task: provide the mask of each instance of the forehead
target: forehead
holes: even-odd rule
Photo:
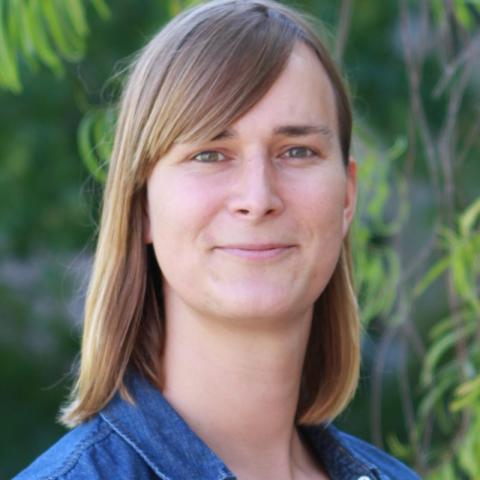
[[[231,125],[237,129],[250,129],[259,132],[265,129],[274,130],[278,124],[296,124],[321,124],[333,132],[337,130],[335,99],[332,85],[324,68],[314,51],[299,41],[295,46],[284,69],[264,96],[248,111]]]

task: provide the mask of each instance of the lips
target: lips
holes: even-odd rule
[[[221,252],[238,257],[249,259],[267,259],[276,257],[287,253],[291,251],[296,247],[292,244],[274,243],[266,243],[252,244],[248,243],[246,244],[238,244],[224,245],[216,247],[215,250],[219,250]]]
[[[275,249],[282,248],[286,248],[294,246],[290,244],[276,243],[249,243],[247,244],[234,244],[224,245],[217,248],[232,248],[246,250],[258,251]]]

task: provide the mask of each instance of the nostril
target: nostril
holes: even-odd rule
[[[242,208],[238,208],[237,211],[240,215],[245,216],[251,215],[256,213],[254,209]],[[275,210],[274,208],[270,208],[261,212],[260,211],[257,213],[261,213],[263,215],[269,215],[275,212]]]

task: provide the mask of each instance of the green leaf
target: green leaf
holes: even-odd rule
[[[30,0],[27,6],[26,16],[28,28],[31,33],[33,42],[40,60],[46,65],[58,76],[63,75],[64,71],[63,66],[60,59],[51,46],[44,24],[42,20],[43,14],[40,3],[36,0]]]
[[[463,383],[458,386],[455,392],[456,398],[452,401],[450,405],[450,409],[452,412],[456,412],[474,404],[479,402],[480,398],[480,374],[477,377],[469,381]]]
[[[182,6],[180,2],[180,0],[169,0],[168,5],[169,3],[169,14],[171,18],[175,17],[177,15],[181,12],[182,8]]]
[[[465,325],[463,328],[453,330],[437,341],[433,345],[428,351],[424,361],[424,370],[422,374],[422,381],[423,385],[430,385],[433,379],[433,373],[442,356],[455,345],[455,343],[464,338],[475,331],[477,327],[474,323]]]
[[[88,33],[88,25],[86,20],[84,6],[82,0],[64,0],[66,7],[66,14],[74,28],[77,35],[82,37]]]
[[[15,52],[10,39],[8,36],[7,13],[7,5],[6,0],[0,0],[0,66],[0,84],[14,93],[19,93],[21,90],[21,84],[19,76],[18,66]]]
[[[446,271],[450,264],[450,257],[445,257],[440,260],[433,265],[429,270],[420,280],[414,288],[413,293],[415,297],[422,295],[427,288],[442,274]]]
[[[393,453],[395,457],[402,459],[408,459],[412,454],[412,450],[410,446],[401,442],[396,434],[389,434],[386,439],[389,449]]]
[[[452,317],[448,317],[440,320],[431,328],[429,336],[432,341],[434,341],[438,338],[446,334],[449,330],[453,330],[455,327],[455,322]]]
[[[432,471],[426,478],[426,480],[458,480],[458,476],[452,463],[444,463],[439,467]]]
[[[75,13],[71,11],[70,4],[68,1],[62,0],[53,0],[58,12],[58,17],[61,21],[60,25],[62,29],[63,36],[69,45],[72,53],[75,57],[73,61],[77,61],[82,59],[85,53],[86,48],[85,43],[85,37],[86,33],[78,33],[76,28],[71,18],[75,18]]]
[[[369,203],[367,211],[370,217],[380,220],[382,216],[385,206],[386,201],[389,196],[389,185],[381,181],[377,187],[374,194],[372,199]]]
[[[455,250],[452,255],[453,260],[452,264],[453,278],[455,287],[458,295],[468,303],[475,312],[480,313],[480,300],[477,291],[477,282],[475,276],[475,266],[480,253],[475,247],[473,243],[467,239],[457,243]]]
[[[477,421],[471,427],[467,433],[460,447],[458,456],[460,465],[467,474],[469,478],[475,479],[480,477],[480,437],[478,433],[480,430],[480,425],[478,419],[478,413],[477,416]]]
[[[92,144],[91,137],[91,132],[98,114],[95,112],[89,112],[81,121],[78,131],[78,144],[81,156],[88,170],[97,181],[104,182],[106,178],[106,172],[101,166],[97,156],[95,154],[95,145]]]
[[[478,390],[480,393],[480,375],[479,375],[474,379],[463,383],[457,388],[456,393],[459,397],[460,396],[466,395]]]
[[[474,391],[469,394],[458,398],[457,398],[450,403],[449,408],[451,412],[457,412],[462,410],[468,407],[470,407],[477,403],[480,397],[480,392]]]
[[[474,24],[474,19],[471,13],[465,0],[456,0],[454,3],[453,8],[455,16],[458,22],[462,25],[467,29],[470,29]]]
[[[111,14],[110,9],[107,4],[104,0],[92,0],[92,3],[98,14],[101,18],[105,20],[109,18]]]
[[[68,30],[65,30],[63,26],[66,22],[62,21],[61,14],[65,7],[65,3],[59,3],[52,0],[42,0],[41,4],[45,18],[49,27],[49,31],[54,41],[56,46],[64,58],[71,61],[77,61],[81,59],[84,53],[82,43],[78,37],[72,36]]]
[[[391,162],[396,160],[402,156],[407,150],[408,146],[408,142],[404,135],[396,138],[393,145],[391,146],[387,152],[387,159]]]
[[[88,30],[84,0],[0,0],[0,86],[17,94],[21,89],[21,84],[19,72],[17,54],[23,59],[32,70],[37,70],[41,62],[60,77],[64,72],[61,56],[70,61],[79,61],[85,54],[85,40]],[[92,0],[95,7],[102,17],[110,16],[110,11],[104,0]]]
[[[112,116],[110,110],[106,110],[101,112],[94,123],[93,130],[94,143],[95,143],[101,163],[105,165],[108,164],[112,149],[113,141],[112,120]]]
[[[20,41],[21,37],[20,33],[21,31],[20,24],[21,10],[22,0],[18,0],[20,1],[12,2],[10,1],[8,5],[7,13],[5,14],[7,19],[7,30],[10,41],[14,44]]]
[[[17,2],[18,7],[18,11],[15,13],[16,19],[12,19],[12,23],[16,23],[19,28],[18,37],[19,35],[19,42],[23,55],[30,67],[35,70],[38,68],[38,62],[35,53],[35,45],[29,25],[28,16],[28,8],[23,0]]]
[[[444,394],[456,384],[457,378],[456,372],[452,371],[450,375],[446,376],[439,381],[438,380],[428,389],[427,393],[423,398],[419,406],[418,412],[421,419],[425,420],[428,415],[432,412],[436,403],[444,400]]]
[[[473,229],[475,224],[480,218],[480,197],[478,197],[465,211],[460,217],[459,221],[460,229],[462,236],[466,237],[470,235]]]

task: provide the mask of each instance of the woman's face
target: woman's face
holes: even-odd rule
[[[307,313],[328,283],[338,259],[343,239],[351,222],[355,200],[355,165],[352,159],[346,169],[342,162],[333,89],[321,64],[313,52],[303,44],[297,44],[284,71],[261,101],[216,139],[200,144],[176,144],[155,166],[147,184],[146,242],[152,242],[163,277],[167,317],[189,313],[244,324],[250,321],[260,322]]]

